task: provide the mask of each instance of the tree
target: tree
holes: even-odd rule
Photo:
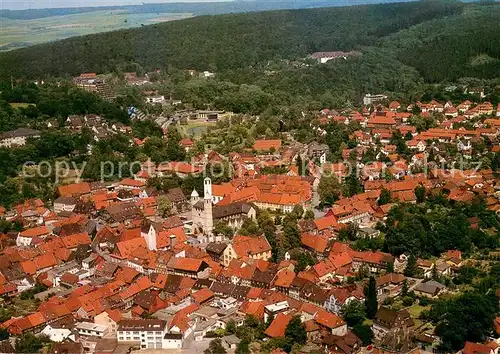
[[[404,278],[401,291],[401,295],[402,297],[406,297],[408,294],[408,286],[406,278],[405,280]]]
[[[362,324],[358,324],[353,327],[353,331],[356,336],[362,340],[364,346],[370,345],[372,342],[373,336],[373,332],[370,326],[368,325]]]
[[[226,223],[220,220],[216,220],[213,231],[215,235],[221,234],[225,236],[226,238],[230,239],[232,238],[234,234],[234,230]]]
[[[369,281],[368,287],[366,288],[365,289],[365,308],[366,314],[368,318],[373,319],[375,316],[378,309],[378,303],[376,285],[375,278],[372,276],[370,276]]]
[[[307,210],[306,211],[304,215],[304,219],[307,220],[313,220],[315,219],[315,215],[313,211],[309,209]]]
[[[378,205],[383,205],[387,204],[391,202],[391,195],[390,191],[384,188],[381,191],[379,198],[377,202]]]
[[[404,273],[404,275],[407,277],[414,277],[417,273],[418,269],[417,265],[417,261],[416,257],[412,254],[408,257],[406,268],[405,266]]]
[[[216,338],[211,341],[208,348],[204,351],[204,354],[226,354],[227,352],[223,346],[220,338]]]
[[[248,340],[246,339],[242,339],[244,340],[241,340],[236,349],[235,354],[250,354],[249,344],[250,344]]]
[[[298,225],[295,219],[286,217],[283,224],[284,246],[284,250],[300,247],[301,244],[300,239],[300,233]]]
[[[17,353],[33,353],[40,352],[44,345],[44,343],[48,343],[50,340],[45,336],[36,336],[31,333],[25,333],[17,338],[15,344],[15,348]]]
[[[171,161],[182,161],[185,157],[185,150],[180,146],[181,136],[177,129],[176,125],[170,125],[166,135],[167,142],[165,148],[166,158]]]
[[[437,265],[434,263],[432,266],[431,273],[431,277],[432,279],[437,281],[438,279],[439,281],[439,275],[437,269]]]
[[[348,325],[348,326],[353,327],[359,324],[362,324],[366,316],[365,306],[360,301],[356,300],[351,300],[348,304],[343,306],[341,312],[342,312],[342,316],[345,321]]]
[[[425,200],[425,187],[424,187],[420,185],[414,188],[416,189],[414,190],[417,202],[418,203],[423,203]]]
[[[295,205],[292,211],[292,213],[296,219],[299,219],[303,217],[304,211],[303,207],[299,204]]]
[[[168,197],[164,196],[160,196],[157,198],[158,210],[159,214],[164,218],[168,217],[171,214],[172,210],[172,204]]]
[[[307,339],[307,335],[306,331],[305,326],[302,322],[300,316],[294,316],[290,321],[287,326],[285,330],[285,336],[289,343],[293,344],[297,343],[301,344],[305,344]]]
[[[7,329],[3,328],[1,329],[0,330],[0,341],[2,341],[9,338],[10,335]]]
[[[274,314],[271,313],[268,317],[266,324],[265,322],[266,330],[269,327],[274,320],[275,316],[274,318]]]
[[[308,266],[312,266],[316,264],[316,260],[310,253],[306,252],[301,252],[295,257],[297,261],[297,265],[295,269],[296,273],[302,271],[308,267]]]
[[[357,194],[363,191],[362,190],[359,180],[357,176],[356,170],[353,170],[350,175],[346,178],[342,186],[342,195],[345,197],[351,197],[356,194]]]
[[[436,334],[441,337],[441,344],[440,349],[444,352],[454,352],[463,348],[465,341],[478,342],[482,342],[493,330],[493,324],[498,308],[498,301],[493,294],[484,295],[477,293],[464,293],[458,297],[450,300],[437,302],[431,309],[430,316],[436,326]]]
[[[318,191],[320,198],[322,204],[329,206],[334,204],[338,200],[341,193],[341,186],[337,177],[333,175],[332,176],[322,175],[318,187]]]
[[[342,240],[348,240],[353,241],[357,239],[359,228],[358,224],[351,222],[347,224],[347,227],[344,227],[340,230],[339,235],[339,239]]]
[[[246,236],[255,236],[261,234],[261,231],[257,223],[251,219],[247,218],[243,223],[239,231],[238,230],[238,234]]]
[[[227,333],[232,334],[234,334],[236,331],[236,322],[233,320],[229,320],[227,324],[225,330],[226,328]]]
[[[299,176],[303,176],[304,174],[304,167],[302,158],[299,153],[296,161],[296,165],[298,168],[298,174]]]

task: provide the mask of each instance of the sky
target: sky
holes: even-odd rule
[[[48,8],[77,7],[96,6],[119,5],[139,5],[143,3],[156,3],[179,2],[199,2],[222,1],[220,0],[0,0],[0,9],[13,9],[17,10],[21,9]]]

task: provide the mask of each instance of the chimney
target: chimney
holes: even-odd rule
[[[176,244],[176,235],[173,234],[169,236],[170,238],[170,248],[172,249]]]

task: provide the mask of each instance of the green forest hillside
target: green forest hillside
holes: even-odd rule
[[[126,30],[74,38],[0,54],[0,80],[10,79],[11,75],[15,77],[36,78],[48,75],[76,74],[87,71],[106,72],[114,69],[120,64],[134,62],[147,69],[159,67],[195,68],[221,71],[249,67],[269,60],[281,58],[292,59],[305,56],[316,51],[350,50],[363,46],[371,46],[387,35],[433,19],[442,19],[449,16],[462,16],[463,9],[469,6],[458,2],[419,1],[407,3],[282,11],[214,16],[203,16],[190,19],[154,25],[132,30]]]
[[[432,82],[446,80],[454,80],[461,77],[469,77],[492,78],[500,76],[500,4],[481,6],[467,6],[461,15],[429,21],[398,32],[384,39],[381,45],[391,50],[402,63],[416,68],[425,79]]]

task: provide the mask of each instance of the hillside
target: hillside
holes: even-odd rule
[[[500,6],[496,5],[476,6],[467,6],[461,15],[429,21],[395,33],[382,41],[381,45],[390,49],[402,63],[416,68],[427,81],[436,82],[447,80],[451,81],[461,77],[494,78],[500,76]]]
[[[459,16],[466,5],[456,2],[423,1],[419,2],[296,10],[275,11],[247,14],[235,14],[215,16],[204,16],[134,29],[73,38],[52,43],[40,45],[0,54],[0,80],[10,80],[11,75],[15,77],[37,78],[48,75],[60,76],[66,74],[74,75],[86,71],[104,72],[113,70],[120,64],[135,62],[147,69],[167,67],[207,69],[221,71],[244,68],[273,59],[303,57],[315,51],[346,50],[373,45],[386,36],[406,28],[434,19],[441,19],[447,16]]]

